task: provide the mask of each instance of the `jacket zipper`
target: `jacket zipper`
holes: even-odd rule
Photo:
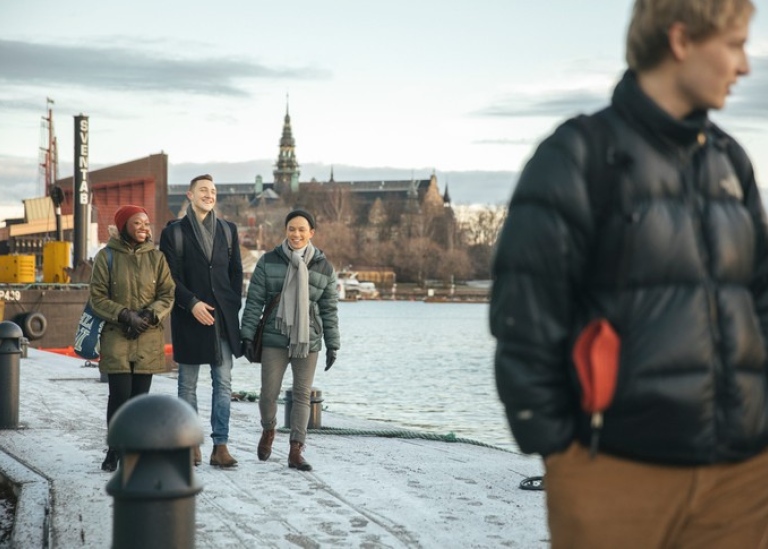
[[[700,175],[701,171],[701,163],[706,160],[704,144],[700,141],[701,146],[695,151],[691,161],[689,175],[691,179],[689,187],[689,195],[694,202],[692,210],[695,223],[695,232],[705,270],[705,283],[704,287],[707,302],[709,329],[713,341],[714,353],[712,365],[713,370],[715,395],[714,402],[715,414],[713,418],[715,437],[715,446],[712,450],[712,460],[716,457],[721,441],[722,433],[718,402],[720,402],[723,391],[723,382],[724,370],[721,355],[721,335],[719,327],[719,313],[716,296],[717,290],[712,274],[714,269],[712,264],[711,243],[709,235],[704,229],[702,221],[707,219],[709,212],[709,200],[706,194],[706,189],[701,189]]]

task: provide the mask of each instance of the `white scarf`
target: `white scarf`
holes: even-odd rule
[[[309,278],[307,266],[314,256],[316,250],[310,241],[307,245],[306,249],[297,251],[291,249],[286,238],[282,244],[282,250],[289,257],[289,262],[276,315],[276,328],[289,339],[289,357],[304,358],[309,355]]]

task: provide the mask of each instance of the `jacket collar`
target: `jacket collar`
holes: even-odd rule
[[[671,146],[677,148],[689,149],[697,145],[699,134],[705,131],[708,125],[707,111],[701,110],[695,111],[682,120],[675,119],[660,107],[640,88],[634,71],[627,70],[615,88],[612,99],[612,105],[626,121],[644,135],[650,142],[661,146],[662,150],[667,149]]]

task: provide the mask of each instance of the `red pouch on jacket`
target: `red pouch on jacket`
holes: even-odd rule
[[[572,356],[582,390],[582,398],[581,405],[584,411],[593,414],[604,411],[610,405],[614,395],[618,374],[620,350],[620,338],[609,322],[602,318],[591,321],[582,331],[579,335],[574,346]]]

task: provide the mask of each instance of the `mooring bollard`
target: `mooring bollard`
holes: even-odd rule
[[[18,427],[19,417],[19,365],[22,352],[21,347],[21,341],[23,333],[20,327],[11,321],[1,321],[0,326],[0,429],[14,429]]]
[[[107,492],[114,497],[112,549],[138,549],[195,548],[195,497],[203,488],[194,479],[193,448],[203,443],[203,432],[194,409],[184,401],[168,395],[145,394],[133,398],[123,405],[112,418],[106,442],[118,451],[120,465],[106,486]]]
[[[313,387],[310,393],[310,414],[307,429],[319,429],[322,425],[322,401],[323,403],[322,391]],[[292,390],[288,388],[285,392],[285,405],[284,428],[291,429],[291,415],[293,403]]]

